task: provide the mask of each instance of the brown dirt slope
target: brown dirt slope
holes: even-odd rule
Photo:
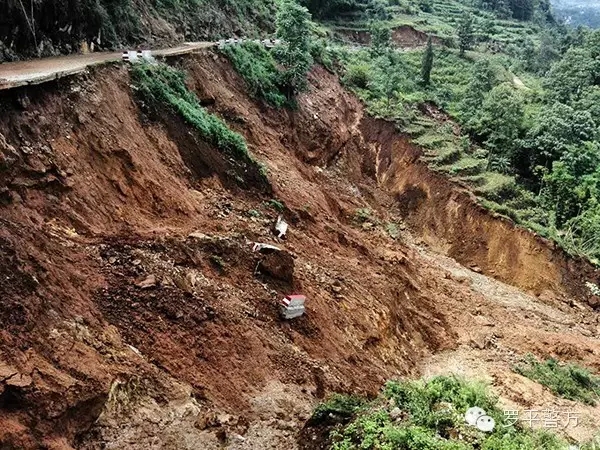
[[[421,254],[402,225],[402,216],[429,242],[444,242],[443,250],[461,260],[462,235],[476,234],[473,261],[503,280],[534,292],[544,286],[554,294],[546,302],[569,311],[570,295],[587,275],[587,267],[552,251],[547,244],[481,211],[462,191],[427,172],[392,127],[363,117],[361,104],[320,67],[311,74],[311,91],[301,97],[298,111],[274,111],[247,98],[242,81],[220,57],[208,52],[171,62],[188,71],[190,87],[248,141],[251,152],[268,167],[270,188],[251,178],[240,181],[236,167],[177,118],[165,112],[161,118],[147,118],[133,99],[126,66],[110,66],[77,80],[2,94],[0,121],[0,441],[4,448],[222,448],[294,448],[296,433],[315,402],[333,390],[374,394],[388,377],[418,374],[423,359],[461,344],[463,308],[477,307],[481,295]],[[277,315],[277,300],[294,291],[308,295],[308,315],[291,323],[282,322]],[[599,348],[573,328],[571,353],[600,368]],[[516,237],[529,247],[527,277],[512,267],[525,258],[518,247],[494,251],[493,241]],[[256,241],[279,245],[288,255],[262,265],[251,245]],[[291,224],[286,240],[277,240],[271,230],[279,213]],[[559,334],[547,334],[547,350],[565,338]],[[499,308],[496,323],[514,324]],[[594,312],[582,305],[575,322]],[[523,341],[515,350],[531,350]]]
[[[413,48],[425,46],[430,35],[434,44],[441,44],[442,40],[438,37],[416,29],[409,25],[401,25],[392,29],[391,38],[394,45],[401,48]],[[369,32],[364,30],[356,30],[345,28],[336,28],[334,34],[344,40],[357,43],[363,45],[368,45],[371,41],[371,36]]]

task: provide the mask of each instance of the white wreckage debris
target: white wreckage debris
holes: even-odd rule
[[[286,234],[289,226],[287,222],[285,222],[285,221],[281,215],[279,215],[275,226],[275,230],[278,238],[284,238]]]
[[[299,295],[295,294],[293,295],[289,295],[280,301],[281,313],[284,319],[288,320],[300,317],[305,314],[305,303],[306,297],[303,295]]]
[[[262,254],[268,254],[281,251],[281,249],[280,248],[270,244],[258,243],[258,242],[253,244],[253,252],[258,252]]]

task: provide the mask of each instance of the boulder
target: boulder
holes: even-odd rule
[[[291,254],[285,251],[276,251],[264,256],[259,263],[258,267],[258,271],[263,274],[273,278],[279,280],[289,283],[293,283],[294,268],[295,264],[294,259]]]

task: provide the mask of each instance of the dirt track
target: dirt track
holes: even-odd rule
[[[300,99],[299,111],[274,111],[248,99],[242,82],[224,60],[206,52],[177,61],[189,73],[189,86],[248,141],[251,152],[267,166],[273,192],[250,182],[240,187],[235,167],[174,116],[145,117],[132,96],[126,67],[102,67],[72,83],[34,87],[4,95],[0,117],[0,199],[2,203],[0,238],[0,304],[0,441],[21,448],[176,448],[237,449],[296,448],[297,434],[312,407],[330,391],[349,391],[373,396],[387,378],[448,370],[450,354],[463,361],[482,356],[490,361],[479,368],[483,377],[509,371],[513,358],[530,351],[542,356],[555,355],[600,369],[597,315],[583,297],[572,298],[579,281],[594,276],[582,262],[568,261],[542,241],[485,213],[460,189],[427,172],[394,129],[365,118],[359,101],[344,91],[333,76],[319,67],[311,75],[311,91]],[[294,275],[292,281],[255,272],[258,260],[250,245],[255,241],[278,244],[293,257]],[[302,292],[308,296],[308,315],[297,322],[285,323],[277,318],[277,300],[288,292]],[[290,227],[288,239],[278,241],[270,231],[278,213],[270,199],[283,202]],[[540,296],[533,296],[462,267],[443,253],[485,272]],[[508,236],[525,244],[501,253],[488,244]],[[464,261],[460,239],[467,235],[477,238],[469,249],[474,261]],[[512,270],[515,261],[527,261],[528,272]],[[511,402],[519,399],[505,390],[506,382],[497,387]],[[458,203],[465,216],[455,215],[451,200]],[[372,213],[361,217],[356,211],[367,207]]]

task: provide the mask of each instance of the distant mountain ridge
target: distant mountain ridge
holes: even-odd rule
[[[575,26],[584,25],[596,28],[600,28],[600,2],[597,0],[552,0],[553,8],[557,17],[566,23]]]

